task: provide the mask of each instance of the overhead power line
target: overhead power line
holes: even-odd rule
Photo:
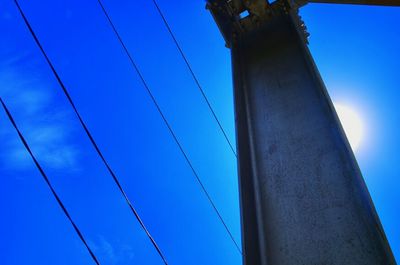
[[[156,0],[152,0],[152,1],[158,12],[173,41],[177,48],[191,75],[206,103],[213,117],[217,123],[219,128],[228,144],[235,157],[237,157],[236,151],[235,150],[226,133],[209,100],[190,64],[178,41],[161,9],[158,4]]]
[[[135,217],[157,251],[163,261],[166,265],[168,264],[165,257],[162,252],[160,248],[152,236],[129,199],[116,175],[100,150],[97,144],[89,130],[78,111],[69,93],[49,58],[32,28],[29,22],[19,4],[17,0],[14,1],[24,21],[36,43],[43,55],[50,68],[62,89],[78,119],[94,148],[101,159],[103,163],[107,169],[125,200]]]
[[[160,107],[156,99],[146,81],[139,68],[135,62],[127,47],[121,37],[110,17],[101,0],[97,0],[112,29],[128,58],[138,76],[157,110],[175,142],[187,163],[205,195],[223,225],[229,236],[235,245],[238,251],[242,254],[241,250],[233,235],[227,225],[219,211],[210,195],[201,180],[198,174],[181,144],[166,117]]]
[[[98,259],[88,244],[79,228],[75,223],[71,216],[53,187],[48,177],[32,152],[28,144],[15,122],[14,119],[2,99],[0,97],[0,101],[9,119],[16,131],[25,148],[33,160],[36,166],[46,183],[51,192],[67,218],[73,227],[78,236],[86,248],[94,262],[98,265],[100,265]]]

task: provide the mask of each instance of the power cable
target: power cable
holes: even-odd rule
[[[48,177],[42,168],[34,155],[31,150],[29,146],[15,122],[11,114],[2,99],[0,97],[0,101],[9,119],[16,131],[25,148],[33,160],[36,166],[46,183],[57,202],[61,208],[63,212],[73,227],[78,236],[88,251],[91,257],[96,264],[100,265],[98,259],[92,250],[89,246],[82,233],[70,215],[60,198],[54,189]]]
[[[152,1],[158,12],[173,41],[177,48],[189,71],[191,75],[207,105],[213,117],[217,123],[223,135],[235,157],[237,158],[237,154],[226,133],[209,100],[197,77],[192,68],[177,39],[163,13],[156,0],[152,0]]]
[[[111,27],[133,67],[135,71],[138,75],[143,85],[151,99],[174,140],[183,156],[189,166],[201,188],[206,196],[212,207],[223,225],[229,236],[232,240],[236,247],[238,251],[242,254],[239,246],[233,236],[233,235],[228,227],[211,197],[201,180],[197,172],[191,162],[183,147],[177,137],[166,117],[160,107],[156,99],[148,85],[145,79],[134,60],[127,47],[122,39],[110,17],[103,4],[101,0],[97,0]]]
[[[19,4],[17,0],[14,1],[24,21],[36,43],[42,53],[53,73],[73,109],[89,139],[103,163],[112,177],[119,190],[123,196],[126,202],[134,215],[142,228],[148,237],[165,264],[168,264],[165,257],[162,252],[160,248],[146,227],[135,208],[133,206],[124,190],[121,185],[116,175],[100,150],[92,135],[89,130],[78,111],[69,93],[61,79],[50,60],[41,44],[31,26]]]

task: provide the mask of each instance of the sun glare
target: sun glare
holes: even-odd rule
[[[335,103],[334,105],[342,125],[353,151],[357,151],[363,139],[364,134],[364,130],[362,121],[360,117],[356,111],[352,108],[343,104],[339,104]]]

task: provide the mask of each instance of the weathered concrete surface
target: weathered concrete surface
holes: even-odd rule
[[[306,46],[291,15],[279,15],[263,28],[240,36],[238,41],[232,43],[232,59],[234,75],[241,201],[244,259],[246,265],[345,265],[349,264],[372,265],[389,265],[395,262],[366,187],[325,88]]]

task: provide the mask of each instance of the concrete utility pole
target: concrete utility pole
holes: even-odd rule
[[[325,87],[308,49],[306,28],[298,15],[298,8],[307,2],[303,0],[279,0],[269,3],[265,0],[208,0],[207,7],[211,12],[232,54],[240,189],[244,265],[346,265],[350,264],[369,265],[390,265],[396,263],[354,156]],[[379,1],[355,1],[345,1],[347,3],[375,3]],[[380,3],[395,3],[384,0]]]

